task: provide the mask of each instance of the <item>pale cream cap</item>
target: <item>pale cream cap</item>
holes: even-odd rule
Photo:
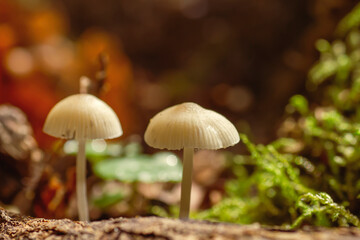
[[[205,109],[194,103],[188,102],[167,108],[156,115],[151,119],[145,133],[145,142],[152,147],[161,149],[165,148],[171,150],[178,150],[187,147],[202,149],[216,149],[225,148],[236,144],[240,140],[238,132],[233,124],[223,116],[211,110]]]
[[[47,117],[44,126],[43,131],[48,134],[55,137],[70,139],[109,139],[119,137],[123,133],[120,122],[115,112],[105,102],[90,94],[76,94],[65,98],[59,102],[52,108]]]

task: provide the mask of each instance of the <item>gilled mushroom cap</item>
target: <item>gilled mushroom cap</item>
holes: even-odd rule
[[[216,149],[225,148],[234,145],[239,142],[240,139],[237,131],[233,124],[223,116],[213,111],[205,109],[198,105],[197,104],[188,102],[170,107],[160,112],[151,119],[145,133],[145,142],[152,147],[161,149],[165,148],[171,150],[177,150],[189,147],[203,149]]]
[[[123,132],[118,118],[114,111],[106,103],[94,96],[89,94],[76,94],[65,98],[59,102],[52,108],[47,117],[44,126],[43,131],[48,134],[55,137],[70,139],[109,139],[121,136]]]

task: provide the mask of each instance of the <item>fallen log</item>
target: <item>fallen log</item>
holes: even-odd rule
[[[241,225],[203,221],[172,219],[153,217],[118,218],[92,222],[88,223],[63,219],[52,219],[32,218],[9,212],[0,208],[0,239],[61,239],[122,239],[126,240],[131,239],[148,239],[166,240],[189,239],[193,240],[208,239],[224,240],[237,239],[251,240],[249,239],[266,240],[280,239],[287,240],[315,240],[319,239],[338,240],[351,240],[360,239],[360,230],[356,228],[318,228],[310,227],[303,229],[294,231],[268,227],[263,227],[258,224],[245,225]]]

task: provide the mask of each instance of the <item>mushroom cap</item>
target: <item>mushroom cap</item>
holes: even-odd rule
[[[194,103],[188,102],[182,104],[176,105],[168,108],[155,115],[150,121],[145,133],[145,142],[152,147],[161,149],[166,148],[170,150],[178,150],[187,147],[203,149],[216,149],[225,148],[234,145],[239,142],[240,138],[238,132],[233,124],[223,116],[211,110],[205,109]]]
[[[48,134],[55,137],[70,139],[109,139],[119,137],[123,133],[120,122],[115,112],[104,102],[98,98],[90,94],[76,94],[65,98],[56,104],[50,111],[45,121],[43,131]]]

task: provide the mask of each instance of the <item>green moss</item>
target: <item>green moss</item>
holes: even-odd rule
[[[227,196],[219,203],[210,209],[197,214],[197,218],[240,223],[247,223],[258,222],[269,225],[281,225],[285,227],[297,228],[305,223],[318,226],[360,226],[359,219],[355,216],[360,214],[360,146],[360,30],[360,4],[340,22],[337,32],[339,38],[331,43],[322,39],[316,42],[316,46],[320,53],[320,60],[310,69],[307,85],[309,91],[310,101],[300,94],[291,98],[287,107],[287,118],[281,128],[282,137],[268,145],[255,145],[245,135],[241,135],[242,141],[246,146],[251,156],[235,155],[231,157],[234,179],[228,181],[226,185]]]

